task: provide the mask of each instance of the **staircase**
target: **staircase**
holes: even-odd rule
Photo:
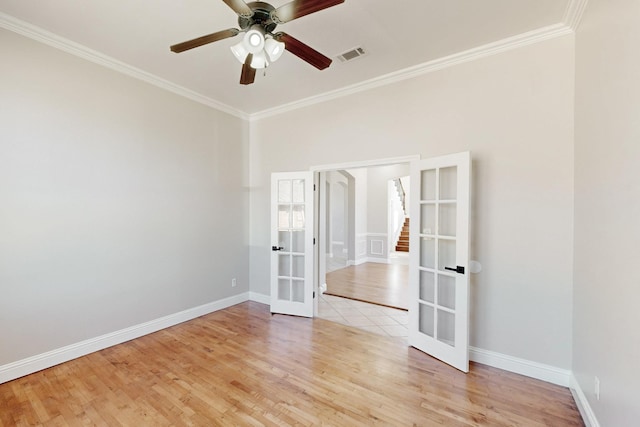
[[[398,252],[409,252],[409,226],[410,218],[405,218],[405,219],[395,250]]]

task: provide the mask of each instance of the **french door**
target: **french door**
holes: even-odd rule
[[[289,172],[287,173],[273,173],[271,180],[271,289],[270,297],[271,312],[308,317],[313,317],[314,257],[314,186],[312,172]]]
[[[469,270],[469,248],[470,152],[456,154],[416,161],[411,163],[410,259],[409,344],[465,372],[469,370],[468,328]]]

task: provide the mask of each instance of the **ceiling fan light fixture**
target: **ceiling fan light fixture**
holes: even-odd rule
[[[247,52],[255,54],[263,50],[265,45],[265,38],[261,31],[255,28],[250,29],[252,30],[247,31],[243,39],[244,48],[245,48]]]
[[[287,3],[277,8],[265,1],[233,0],[222,0],[239,16],[237,21],[239,28],[230,28],[202,36],[176,44],[170,46],[170,50],[175,53],[179,53],[225,39],[237,36],[243,33],[240,42],[230,47],[233,54],[242,65],[240,84],[246,85],[254,83],[256,69],[263,69],[279,59],[285,49],[318,70],[324,70],[331,64],[332,60],[304,43],[283,32],[273,33],[278,25],[344,3],[346,0],[291,0]]]
[[[277,61],[283,53],[285,49],[285,43],[277,41],[272,38],[267,38],[265,41],[265,47],[264,49],[270,61],[273,62]]]
[[[260,51],[260,52],[254,54],[251,62],[250,67],[256,69],[262,69],[266,68],[269,64],[267,57],[264,51]]]
[[[243,41],[240,42],[230,47],[230,49],[238,61],[243,65],[249,53],[245,47]]]

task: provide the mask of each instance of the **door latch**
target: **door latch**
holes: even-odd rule
[[[272,246],[272,251],[280,251],[284,250],[284,247]]]
[[[449,267],[444,266],[445,270],[454,271],[460,274],[464,274],[465,273],[465,269],[463,266]]]

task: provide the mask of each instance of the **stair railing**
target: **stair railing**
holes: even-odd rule
[[[402,208],[405,215],[407,211],[405,202],[406,194],[402,183],[400,178],[396,178],[395,180],[394,178],[394,183],[398,192],[400,199]]]

